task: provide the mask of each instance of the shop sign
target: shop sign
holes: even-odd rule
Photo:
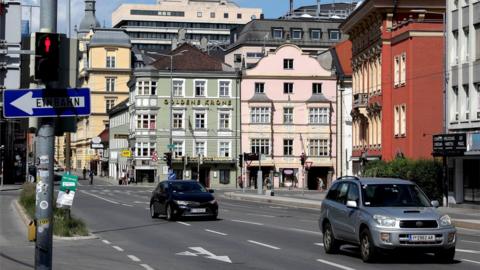
[[[456,133],[454,134],[442,134],[433,136],[433,156],[462,156],[467,149],[467,137],[465,133]]]
[[[209,99],[204,100],[196,99],[191,99],[193,100],[187,99],[176,99],[174,100],[173,101],[173,105],[195,106],[205,105],[206,106],[231,106],[232,104],[232,100]],[[168,105],[170,104],[170,100],[169,99],[165,99],[164,101],[164,105]]]
[[[126,158],[130,158],[132,155],[132,151],[130,150],[122,150],[121,152],[121,156]]]
[[[128,139],[129,137],[129,135],[127,134],[114,134],[114,139]]]

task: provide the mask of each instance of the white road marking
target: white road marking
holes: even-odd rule
[[[262,246],[277,250],[281,249],[278,247],[277,247],[263,243],[251,240],[248,240],[248,242]]]
[[[140,266],[141,266],[147,270],[153,270],[155,269],[146,264],[140,264]]]
[[[323,247],[325,245],[322,243],[314,243],[314,245],[321,246]]]
[[[480,262],[466,259],[461,259],[461,261],[469,262],[472,263],[476,264],[480,264]]]
[[[320,259],[317,259],[317,261],[328,265],[336,267],[341,269],[348,270],[356,270],[353,268],[349,267],[335,263]]]
[[[178,221],[175,223],[177,223],[187,226],[191,226],[191,224],[183,222]]]
[[[205,230],[205,231],[210,232],[216,234],[222,235],[225,236],[229,234],[219,232],[217,231],[206,229]]]
[[[122,252],[125,251],[121,248],[117,246],[111,246],[118,251]]]
[[[253,216],[266,217],[271,218],[275,218],[275,216],[270,215],[256,214],[247,214],[245,215]]]
[[[144,209],[146,210],[150,210],[150,208],[148,207],[146,208]]]
[[[456,251],[466,253],[476,254],[480,254],[480,251],[472,250],[458,249],[457,247]]]
[[[132,207],[134,206],[128,204],[124,204],[122,203],[123,206]]]
[[[121,204],[117,202],[112,200],[107,199],[97,195],[91,193],[83,190],[81,190],[79,191],[83,193],[97,198],[111,203],[114,204],[118,204],[116,205]]]
[[[253,222],[240,220],[232,220],[230,221],[236,222],[249,224],[254,225],[262,226],[265,224]]]
[[[476,241],[462,240],[460,241],[465,242],[477,244],[480,244],[480,242]]]
[[[232,263],[229,257],[227,256],[218,256],[212,253],[201,247],[190,247],[188,248],[197,252],[197,253],[190,252],[188,251],[178,253],[175,255],[188,256],[194,256],[205,255],[205,258],[216,260],[228,263]]]
[[[313,231],[306,230],[294,228],[287,228],[290,230],[299,232],[303,232],[311,234],[320,235],[324,235],[321,232]]]
[[[149,204],[149,202],[142,201],[144,202],[140,201],[135,201],[132,203],[137,204]]]
[[[110,245],[112,243],[107,240],[102,240],[103,243]]]
[[[140,262],[141,260],[137,257],[133,255],[128,255],[126,256],[132,260],[132,261],[136,262]]]

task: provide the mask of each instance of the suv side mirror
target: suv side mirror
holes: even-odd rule
[[[431,204],[434,208],[438,208],[439,206],[439,202],[436,200],[435,200],[431,202]]]
[[[208,192],[210,193],[214,193],[214,190],[213,189],[209,189]]]
[[[349,208],[358,208],[358,205],[356,201],[347,201],[346,206]]]

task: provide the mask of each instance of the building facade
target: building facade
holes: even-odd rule
[[[134,152],[133,164],[137,182],[164,180],[168,178],[168,167],[163,158],[164,154],[170,151],[170,136],[172,136],[173,168],[177,179],[196,179],[207,187],[235,187],[239,174],[236,160],[240,150],[239,140],[240,132],[239,76],[233,69],[190,44],[183,44],[168,55],[159,57],[157,61],[148,66],[135,69],[134,76],[130,84],[130,112],[132,119],[130,129],[130,145]],[[169,70],[172,63],[174,70]]]
[[[257,185],[257,173],[260,167],[263,175],[262,182],[273,179],[274,187],[296,187],[312,189],[318,189],[319,177],[325,185],[335,176],[336,122],[336,79],[331,70],[331,60],[323,66],[320,60],[304,52],[298,46],[291,44],[281,45],[275,52],[269,52],[255,67],[245,70],[243,74],[241,87],[242,145],[242,152],[260,154],[260,161],[247,162],[245,185],[250,188]],[[300,157],[304,153],[307,157],[307,161],[311,167],[307,175],[301,164]]]
[[[246,24],[253,18],[259,18],[262,12],[262,9],[252,8],[243,8],[231,1],[223,0],[158,0],[156,5],[138,4],[122,4],[112,13],[112,26],[116,28],[124,28],[132,40],[132,44],[141,49],[166,50],[170,50],[174,41],[190,42],[192,44],[199,45],[202,38],[206,38],[211,45],[228,45],[230,42],[230,30],[238,26]]]
[[[129,136],[130,118],[130,114],[128,108],[128,99],[121,102],[109,111],[109,152],[108,177],[118,180],[122,171],[127,172],[132,169],[129,165],[131,163],[132,153],[130,149],[128,140]]]
[[[371,160],[390,160],[396,157],[405,157],[415,159],[432,158],[432,135],[442,132],[443,106],[442,94],[443,88],[443,57],[444,53],[443,22],[441,13],[445,11],[445,1],[399,1],[369,0],[362,3],[341,26],[342,30],[348,34],[352,43],[353,93],[353,108],[351,113],[353,118],[353,147],[354,173],[359,174],[364,164]]]
[[[480,203],[480,176],[478,170],[480,163],[480,68],[480,1],[455,0],[457,1],[447,1],[447,46],[448,50],[447,67],[448,80],[447,91],[447,109],[446,122],[449,133],[462,133],[467,135],[467,150],[463,156],[449,158],[449,180],[450,202],[459,203]]]

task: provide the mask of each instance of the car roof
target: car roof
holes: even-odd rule
[[[166,182],[168,183],[173,182],[179,182],[186,183],[190,183],[194,182],[199,183],[198,181],[194,180],[185,180],[178,179],[174,180],[166,180],[162,182]]]
[[[384,184],[415,184],[411,181],[397,178],[391,178],[371,177],[361,177],[355,178],[353,177],[349,178],[351,177],[347,178],[340,179],[337,181],[348,181],[346,180],[353,181],[359,181],[361,185]]]

